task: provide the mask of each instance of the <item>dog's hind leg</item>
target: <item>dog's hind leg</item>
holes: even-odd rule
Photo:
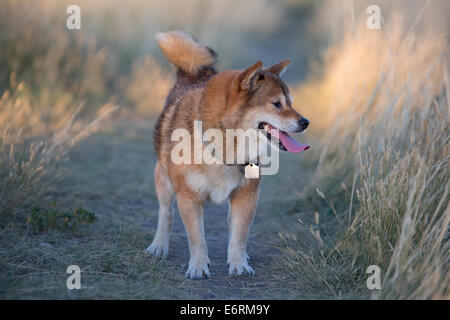
[[[259,179],[248,179],[244,185],[234,190],[230,197],[229,208],[229,228],[228,263],[229,275],[253,274],[254,270],[248,265],[248,256],[246,252],[247,248],[247,239],[251,224],[253,220],[258,198],[259,184]]]
[[[203,209],[203,203],[199,201],[192,195],[186,192],[181,193],[177,193],[177,201],[179,210],[188,235],[190,256],[189,265],[185,276],[191,279],[197,279],[208,278],[210,277],[209,268],[210,261],[208,256],[208,252],[204,232]]]
[[[155,168],[154,176],[156,192],[159,203],[159,212],[157,230],[151,245],[146,250],[148,253],[157,257],[165,257],[168,253],[170,232],[172,228],[173,220],[173,210],[172,203],[174,195],[174,191],[169,178],[165,170],[158,161]]]

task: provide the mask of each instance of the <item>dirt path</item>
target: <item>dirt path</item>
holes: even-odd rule
[[[207,204],[205,207],[205,231],[211,265],[210,267],[211,277],[209,280],[191,281],[191,290],[195,291],[198,297],[208,299],[227,299],[231,298],[240,299],[245,298],[252,299],[261,298],[262,293],[268,289],[269,284],[267,280],[267,268],[264,268],[264,264],[269,264],[281,253],[276,249],[270,246],[270,237],[264,237],[264,233],[260,232],[253,232],[255,228],[258,229],[258,222],[256,222],[249,238],[248,253],[251,258],[250,265],[255,268],[256,274],[252,276],[229,277],[226,263],[227,251],[227,225],[226,221],[227,211],[227,205],[219,205]],[[178,210],[176,210],[170,245],[170,251],[167,261],[172,264],[183,273],[186,271],[189,259],[188,242],[187,236],[181,219]],[[154,232],[156,229],[157,219],[157,215],[153,214],[150,219],[143,225]],[[154,210],[151,211],[156,213],[157,205]]]

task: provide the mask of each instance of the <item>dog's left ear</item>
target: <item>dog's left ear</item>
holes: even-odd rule
[[[290,59],[286,59],[277,63],[266,69],[266,70],[279,76],[281,76],[287,68],[287,67],[290,63]]]
[[[263,62],[259,61],[254,64],[243,71],[241,73],[239,78],[240,82],[240,86],[241,90],[246,91],[252,91],[257,85],[260,79],[261,74],[260,73],[262,69],[262,63]]]

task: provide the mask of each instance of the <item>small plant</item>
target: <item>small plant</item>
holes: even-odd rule
[[[70,212],[62,211],[58,208],[57,204],[53,202],[50,206],[49,210],[43,210],[37,206],[33,207],[30,214],[27,217],[27,221],[33,230],[37,232],[41,232],[50,229],[61,231],[73,230],[79,226],[92,223],[96,221],[95,213],[89,211],[79,207]]]

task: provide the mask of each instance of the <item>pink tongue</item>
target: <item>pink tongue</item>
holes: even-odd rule
[[[279,140],[280,140],[285,147],[289,152],[298,153],[305,150],[307,150],[311,147],[309,145],[301,144],[299,143],[290,136],[284,132],[280,132]]]
[[[275,130],[271,130],[271,134],[281,141],[284,146],[289,152],[298,153],[309,149],[310,147],[309,145],[301,144],[299,143],[289,135],[286,133],[277,129]],[[275,129],[275,128],[271,126],[271,128]]]

